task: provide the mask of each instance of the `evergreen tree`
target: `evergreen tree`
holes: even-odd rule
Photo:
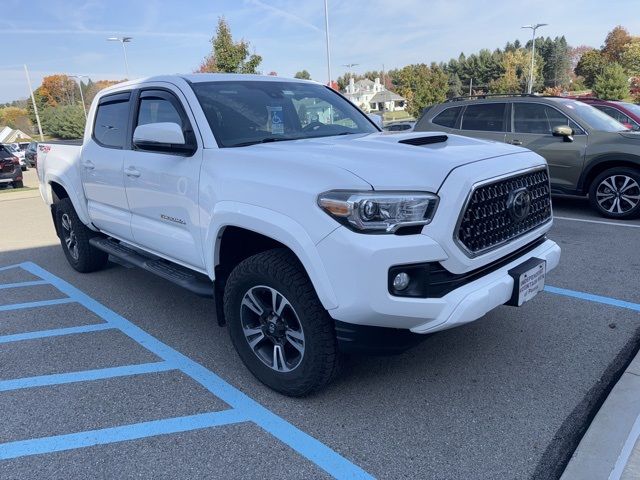
[[[597,97],[606,100],[621,100],[625,98],[629,95],[629,86],[628,77],[622,66],[616,63],[613,63],[606,66],[603,70],[601,74],[597,75],[593,86],[593,90]]]
[[[257,68],[262,61],[262,57],[258,55],[249,53],[250,44],[243,40],[236,42],[233,40],[230,28],[224,17],[219,18],[216,34],[211,40],[212,48],[211,54],[205,58],[197,71],[199,73],[211,73],[215,72],[230,73],[248,73],[253,74],[258,73]]]

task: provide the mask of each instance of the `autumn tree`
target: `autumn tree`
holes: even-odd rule
[[[628,74],[634,76],[640,75],[640,41],[635,41],[625,45],[622,53],[620,57],[620,63]]]
[[[426,106],[444,101],[449,87],[449,78],[447,74],[440,66],[433,64],[431,66],[424,64],[412,64],[395,71],[393,79],[395,91],[407,100],[407,111],[412,115],[417,117]]]
[[[624,46],[632,42],[633,38],[625,28],[621,26],[617,26],[610,32],[608,34],[602,47],[601,51],[605,58],[612,62],[619,62],[624,51]]]
[[[125,81],[126,80],[100,80],[93,82],[90,78],[87,83],[83,85],[83,92],[87,108],[92,102],[98,92],[106,88]]]
[[[37,90],[44,102],[46,106],[53,107],[61,105],[73,105],[76,101],[76,97],[78,94],[78,84],[71,78],[64,74],[57,74],[44,77],[40,86]]]
[[[587,87],[592,87],[595,81],[597,75],[601,73],[607,64],[607,60],[601,52],[595,49],[593,49],[583,53],[575,69],[575,74],[583,77]]]
[[[301,70],[303,71],[299,71],[295,74],[294,78],[300,79],[311,80],[311,78],[310,73],[306,70]]]
[[[203,61],[196,72],[199,73],[214,73],[218,72],[227,73],[246,73],[253,74],[258,73],[257,68],[262,61],[262,57],[258,55],[249,53],[250,48],[250,44],[243,40],[236,42],[233,40],[230,28],[224,17],[219,18],[215,36],[211,39],[212,51]]]
[[[13,129],[18,129],[27,132],[31,131],[31,124],[27,109],[10,106],[0,109],[0,125],[7,126]]]

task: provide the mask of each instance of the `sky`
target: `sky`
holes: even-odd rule
[[[263,59],[260,69],[287,77],[302,69],[308,70],[314,80],[327,82],[323,0],[88,0],[82,1],[40,0],[2,0],[3,14],[0,23],[0,103],[27,97],[29,93],[23,67],[28,66],[35,89],[45,75],[59,73],[88,75],[92,80],[125,78],[125,68],[121,44],[105,40],[108,36],[125,35],[134,37],[127,50],[131,79],[165,73],[192,73],[211,49],[210,41],[220,15],[228,19],[234,39],[245,39]],[[607,32],[621,23],[633,34],[640,35],[640,17],[637,13],[638,0],[583,0],[579,1],[499,0],[328,0],[332,75],[334,79],[347,71],[346,64],[356,63],[352,70],[358,72],[401,67],[407,64],[446,61],[462,52],[469,54],[484,48],[494,49],[518,38],[525,42],[531,33],[520,26],[533,23],[549,23],[538,32],[547,36],[565,35],[570,45],[600,46]]]

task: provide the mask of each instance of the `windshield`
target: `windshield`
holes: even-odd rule
[[[624,102],[614,102],[622,106],[628,110],[636,115],[640,116],[640,105]]]
[[[220,147],[237,147],[269,142],[352,134],[366,134],[378,131],[363,113],[347,100],[324,86],[310,83],[278,81],[216,81],[191,84]]]
[[[615,120],[613,118],[594,107],[585,103],[573,100],[560,100],[564,106],[577,115],[575,116],[587,123],[592,129],[600,131],[610,132],[627,131],[627,127]]]

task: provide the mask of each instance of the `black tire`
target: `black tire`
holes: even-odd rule
[[[68,261],[73,268],[79,272],[84,273],[94,272],[103,268],[108,263],[108,254],[95,248],[89,244],[89,238],[99,235],[84,225],[77,215],[70,198],[65,198],[58,201],[55,205],[55,212],[56,226],[61,242],[62,248]],[[72,242],[67,242],[70,237]]]
[[[21,169],[23,171],[27,171],[28,169],[29,168],[25,165],[26,166],[22,166]]]
[[[225,286],[224,299],[224,310],[232,342],[243,362],[258,380],[276,391],[289,396],[304,396],[323,388],[334,378],[339,369],[340,357],[337,344],[334,322],[322,305],[303,267],[292,253],[285,249],[273,249],[255,255],[244,260],[232,271]],[[288,303],[303,333],[304,341],[304,353],[291,371],[280,372],[267,365],[249,345],[249,342],[243,331],[241,313],[243,297],[253,288],[268,288],[277,290]],[[267,338],[262,342],[270,342]]]
[[[594,179],[590,186],[589,193],[589,200],[592,207],[601,215],[608,218],[619,219],[631,219],[640,216],[640,198],[633,198],[640,196],[640,170],[627,167],[615,167],[604,171]],[[626,179],[630,180],[626,186],[626,190],[622,191],[622,188],[625,184]],[[609,186],[615,186],[617,191],[612,190]],[[635,202],[635,206],[631,207],[633,202]],[[609,192],[611,192],[611,198],[609,198]],[[612,178],[616,179],[615,183]]]
[[[22,180],[18,181],[16,181],[11,184],[14,189],[23,188],[24,186],[24,184]]]

